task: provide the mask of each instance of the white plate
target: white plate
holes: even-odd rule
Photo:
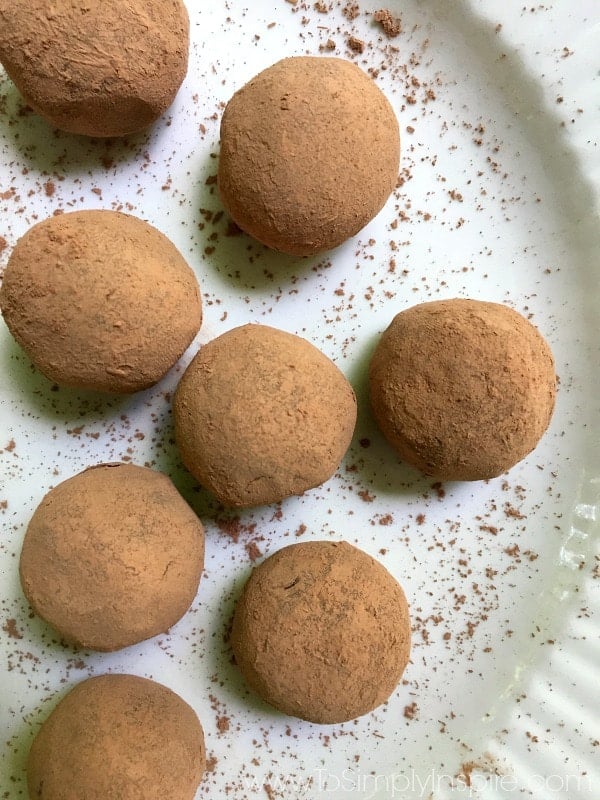
[[[387,3],[403,19],[403,34],[389,41],[371,21],[372,7],[361,3],[359,16],[351,21],[339,3],[326,15],[300,3],[207,4],[189,1],[193,41],[189,73],[172,110],[152,131],[123,143],[91,141],[52,131],[23,107],[9,80],[0,82],[0,233],[7,241],[1,260],[30,225],[59,209],[123,208],[150,221],[172,238],[196,270],[205,298],[205,323],[187,358],[155,389],[131,398],[92,396],[53,387],[35,372],[2,325],[0,331],[1,631],[0,782],[3,797],[26,797],[23,767],[32,736],[67,688],[91,674],[122,670],[153,678],[174,688],[198,711],[205,729],[211,768],[198,797],[443,798],[464,797],[598,798],[598,628],[591,589],[600,513],[598,284],[600,159],[597,151],[599,15],[596,1],[529,6],[498,0]],[[358,237],[321,259],[301,261],[270,253],[244,236],[228,237],[214,185],[221,109],[234,91],[255,73],[284,55],[315,53],[331,37],[338,55],[379,70],[376,80],[396,107],[403,136],[402,185],[377,218]],[[377,336],[399,310],[422,301],[458,295],[503,302],[530,316],[553,345],[562,384],[551,428],[535,452],[507,475],[487,483],[445,485],[442,492],[398,462],[374,426],[366,405],[365,368]],[[18,583],[17,566],[22,537],[32,511],[50,487],[92,463],[124,459],[167,471],[207,525],[206,573],[192,609],[170,633],[111,656],[70,650],[26,606]],[[347,538],[380,559],[407,589],[414,623],[414,650],[404,680],[386,706],[351,724],[320,727],[281,716],[244,690],[224,639],[236,595],[250,571],[251,542],[264,554],[306,538]],[[337,475],[323,487],[280,505],[232,516],[219,510],[182,469],[173,443],[169,399],[185,364],[200,344],[246,321],[265,322],[308,337],[338,363],[356,387],[361,409],[354,442]],[[351,32],[367,44],[360,56],[346,47]]]

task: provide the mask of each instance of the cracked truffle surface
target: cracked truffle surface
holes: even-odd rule
[[[52,125],[68,132],[96,137],[122,136],[142,130],[158,119],[172,103],[187,71],[189,43],[189,19],[183,0],[104,0],[90,3],[77,0],[28,0],[24,2],[0,0],[0,61],[28,104]]]
[[[549,424],[555,403],[556,379],[553,356],[544,338],[528,320],[507,306],[463,298],[421,304],[399,313],[381,337],[370,363],[371,407],[381,430],[403,460],[426,473],[443,480],[480,480],[496,477],[512,467],[534,449]]]
[[[132,393],[152,386],[174,365],[196,335],[202,320],[200,291],[194,273],[174,245],[153,226],[133,216],[111,211],[79,211],[52,217],[35,225],[19,240],[10,257],[0,290],[0,307],[8,328],[39,370],[55,383],[79,388],[118,393]]]
[[[249,685],[266,701],[284,713],[321,724],[330,724],[350,720],[369,712],[387,700],[397,685],[409,659],[411,631],[407,601],[400,585],[382,565],[367,554],[346,542],[315,541],[288,546],[275,553],[254,569],[236,606],[231,637],[231,642],[237,664]]]
[[[356,420],[356,401],[352,387],[334,363],[308,341],[292,334],[264,325],[249,324],[229,331],[203,346],[186,371],[176,391],[174,402],[174,414],[176,438],[184,464],[200,483],[226,505],[240,507],[270,504],[322,484],[332,476],[349,446]]]
[[[45,496],[32,517],[25,536],[20,561],[20,574],[23,590],[34,611],[56,629],[66,640],[84,648],[102,651],[113,651],[139,642],[166,631],[184,615],[195,598],[204,564],[204,531],[201,523],[167,476],[146,468],[124,464],[106,464],[90,468],[58,485]]]
[[[192,800],[205,769],[205,751],[203,730],[195,712],[182,698],[166,687],[153,681],[132,675],[109,674],[82,681],[61,700],[41,727],[32,744],[27,763],[27,778],[30,797],[46,800],[64,800],[68,798],[103,800],[114,798],[121,800]]]
[[[221,123],[221,148],[218,179],[222,202],[238,226],[265,245],[289,254],[304,256],[334,248],[359,231],[380,211],[396,184],[399,166],[400,142],[398,123],[391,105],[372,79],[351,62],[336,58],[314,57],[291,57],[278,62],[259,74],[237,92],[227,104]]]

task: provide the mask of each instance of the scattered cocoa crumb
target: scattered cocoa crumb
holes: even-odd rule
[[[472,773],[476,767],[476,764],[473,762],[467,762],[461,765],[462,773],[458,777],[463,778],[465,783],[467,787],[471,787],[471,777]]]
[[[219,733],[224,733],[228,731],[230,727],[230,718],[226,716],[218,716],[217,719],[217,728]]]
[[[51,197],[54,195],[55,191],[55,183],[49,180],[44,183],[44,190],[47,197]]]
[[[414,719],[418,711],[418,707],[415,701],[409,705],[405,706],[404,711],[404,717],[410,720]]]
[[[494,526],[485,524],[479,526],[479,530],[486,532],[487,532],[493,535],[497,535],[498,531],[498,528]]]
[[[251,562],[254,562],[263,555],[256,542],[252,541],[245,545],[245,548],[248,554],[248,556]]]
[[[358,17],[360,13],[360,9],[358,3],[347,3],[342,10],[343,15],[348,19],[352,21]]]
[[[2,236],[0,236],[0,254],[5,250],[8,245],[6,239]]]
[[[388,526],[393,523],[393,516],[390,514],[386,514],[379,519],[379,525],[384,526]]]
[[[362,40],[354,36],[350,36],[347,41],[349,48],[354,52],[359,53],[363,53],[365,48],[365,44],[364,40]]]
[[[216,766],[218,762],[218,760],[215,756],[211,756],[206,759],[206,766],[205,768],[207,773],[211,773],[215,771]]]
[[[506,516],[511,518],[520,519],[524,519],[525,517],[519,510],[515,508],[509,503],[504,503],[504,511]]]
[[[224,518],[215,520],[220,531],[230,537],[234,543],[237,543],[242,530],[242,526],[238,517],[234,518]]]
[[[421,513],[417,515],[416,520],[417,524],[420,525],[424,524],[426,517],[424,514]]]
[[[394,18],[390,10],[386,9],[381,9],[374,13],[373,18],[376,23],[379,23],[388,37],[393,38],[397,37],[400,33],[402,29],[400,19]]]
[[[7,446],[6,444],[5,451],[8,452],[12,452],[15,450],[16,446],[14,439],[11,439],[8,444]]]
[[[322,45],[321,45],[319,49],[322,50],[332,51],[335,50],[336,46],[335,41],[330,38],[328,38],[326,42]]]
[[[363,490],[358,492],[358,496],[365,502],[368,503],[372,503],[375,499],[374,495],[369,494],[368,490]]]
[[[2,630],[11,638],[19,640],[23,638],[23,635],[19,631],[16,626],[16,620],[13,618],[9,618],[2,627]]]
[[[307,530],[307,526],[305,524],[301,524],[298,528],[295,533],[295,536],[298,537],[302,536],[306,531]]]

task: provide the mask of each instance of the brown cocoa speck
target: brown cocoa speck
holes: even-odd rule
[[[381,9],[374,13],[373,18],[376,23],[380,24],[385,34],[390,38],[394,38],[398,36],[402,30],[401,26],[401,22],[399,18],[394,18],[390,10],[388,9]]]
[[[359,16],[360,12],[360,8],[358,4],[349,2],[343,7],[342,12],[345,17],[351,21],[355,19]]]
[[[354,52],[359,53],[363,53],[365,48],[365,41],[354,36],[350,36],[347,41],[349,48]]]
[[[230,718],[227,716],[218,716],[217,719],[217,729],[220,734],[227,732],[230,728]]]
[[[217,519],[216,523],[220,531],[230,537],[234,543],[237,543],[242,532],[242,526],[238,517],[226,518]]]
[[[214,755],[206,758],[206,773],[213,773],[215,770],[218,763],[218,759]]]
[[[362,490],[358,492],[358,496],[366,503],[370,503],[374,502],[375,498],[375,497],[368,492],[368,490]]]
[[[23,638],[23,636],[17,628],[16,625],[16,620],[13,618],[6,620],[6,621],[2,627],[2,630],[11,638],[19,640]]]
[[[255,541],[251,541],[244,546],[246,550],[249,558],[251,562],[254,562],[263,555],[262,551],[259,548]]]
[[[504,512],[507,517],[512,518],[519,519],[523,519],[526,517],[519,510],[514,507],[509,503],[504,503]]]

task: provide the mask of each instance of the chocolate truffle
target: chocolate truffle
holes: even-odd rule
[[[185,465],[198,481],[227,506],[242,507],[273,503],[321,484],[333,475],[349,445],[356,420],[356,401],[352,388],[338,368],[314,346],[300,337],[266,326],[252,324],[233,329],[202,347],[186,371],[176,391],[174,405],[176,439]]]
[[[189,20],[183,0],[103,0],[99,2],[81,2],[77,0],[27,0],[23,2],[0,0],[0,61],[28,104],[51,124],[68,132],[97,137],[121,136],[144,129],[156,120],[171,105],[187,71],[189,40]]]
[[[313,57],[291,57],[278,62],[262,72],[238,91],[227,104],[221,123],[221,147],[218,182],[222,202],[238,226],[264,244],[286,253],[303,256],[334,248],[359,231],[380,211],[397,182],[400,149],[399,126],[391,105],[372,79],[351,62],[335,58]]]
[[[192,800],[205,769],[205,752],[203,730],[194,710],[170,689],[153,681],[132,675],[110,674],[85,680],[69,692],[56,706],[35,737],[27,763],[27,779],[30,798],[45,800],[107,800],[111,798],[122,800]]]
[[[427,474],[443,480],[480,480],[495,477],[509,469],[533,450],[548,426],[555,404],[556,378],[552,353],[538,330],[527,320],[508,306],[463,298],[421,304],[399,313],[379,341],[370,365],[370,385],[372,410],[381,430],[403,460]]]
[[[345,542],[315,541],[287,546],[267,559],[253,571],[236,606],[231,637],[231,642],[236,661],[248,684],[266,701],[284,713],[318,723],[340,723],[367,713],[385,701],[395,689],[409,659],[411,631],[407,602],[401,586],[384,567],[369,555]]]
[[[34,611],[51,625],[68,641],[84,648],[112,652],[166,631],[185,614],[196,594],[204,563],[204,531],[201,523],[167,476],[149,469],[127,464],[103,464],[89,469],[61,483],[47,494],[34,513],[25,535],[20,561],[20,574],[23,590]]]
[[[34,226],[19,240],[9,259],[0,291],[0,307],[8,328],[39,370],[54,382],[78,388],[120,393],[132,393],[153,385],[171,368],[192,341],[200,326],[202,317],[199,287],[192,271],[174,245],[154,227],[134,217],[113,211],[79,211],[52,217]]]

